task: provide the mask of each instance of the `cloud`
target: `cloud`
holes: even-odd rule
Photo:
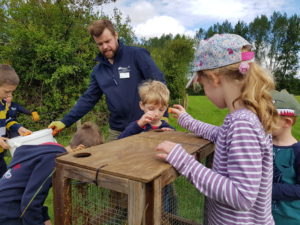
[[[182,34],[191,35],[192,31],[187,31],[183,25],[177,20],[172,17],[166,16],[156,16],[150,19],[149,19],[144,23],[137,25],[134,29],[135,34],[139,37],[147,38],[152,37],[159,37],[164,34],[171,34],[175,35],[178,34]]]
[[[191,37],[196,29],[202,28],[206,29],[210,26],[218,22],[221,23],[227,20],[234,25],[238,20],[242,20],[247,23],[252,21],[256,16],[260,16],[262,14],[269,16],[275,11],[282,11],[294,10],[296,13],[298,8],[290,9],[296,5],[298,0],[254,0],[250,1],[240,0],[158,0],[117,0],[115,3],[105,4],[102,7],[103,12],[110,14],[115,7],[119,9],[123,14],[124,18],[128,16],[131,18],[131,23],[138,37],[142,36],[147,37],[159,36],[164,33],[181,34],[189,34]]]

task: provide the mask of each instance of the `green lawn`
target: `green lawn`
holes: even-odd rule
[[[228,111],[226,110],[220,110],[209,101],[206,96],[190,96],[187,111],[189,113],[195,118],[203,121],[209,123],[216,125],[221,125]],[[49,213],[51,218],[53,218],[53,209],[52,202],[53,198],[52,193],[52,188],[49,193],[48,197],[45,204],[49,207]],[[298,120],[293,128],[293,135],[300,141],[300,120]],[[67,144],[70,139],[71,138],[67,135],[57,137],[58,142],[64,145],[68,145]],[[173,126],[180,131],[185,131],[177,124],[176,119],[171,117],[169,122]],[[181,186],[180,181],[175,184],[177,188]],[[10,162],[10,157],[6,157],[7,162]],[[296,97],[300,103],[300,95]]]

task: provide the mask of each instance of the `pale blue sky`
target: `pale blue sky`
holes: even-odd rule
[[[107,14],[112,15],[113,8],[117,8],[122,12],[124,17],[128,15],[131,19],[131,24],[135,33],[139,38],[144,37],[146,38],[151,37],[160,36],[164,33],[181,34],[188,34],[193,36],[200,27],[206,29],[210,26],[218,22],[221,23],[227,19],[230,22],[234,25],[239,19],[245,22],[251,22],[255,17],[263,14],[269,16],[275,11],[286,13],[289,15],[296,14],[300,15],[300,0],[216,0],[118,0],[114,3],[106,4],[102,6],[102,11]]]

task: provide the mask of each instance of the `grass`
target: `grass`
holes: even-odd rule
[[[209,123],[216,125],[221,125],[225,117],[228,112],[226,109],[222,110],[219,109],[215,106],[208,100],[206,96],[190,96],[188,105],[187,112],[195,118],[203,121]],[[52,205],[53,200],[52,189],[51,189],[47,198],[45,205],[48,206],[50,218],[52,218],[53,223],[53,203]],[[300,140],[300,118],[296,123],[293,128],[293,134],[297,140]],[[70,139],[69,134],[61,135],[57,138],[58,142],[64,145],[67,145]],[[169,122],[170,124],[180,131],[184,131],[184,129],[179,126],[174,118],[170,117]],[[192,197],[191,196],[191,201],[198,201],[194,204],[200,204],[202,209],[203,201],[202,199],[200,202]],[[180,188],[181,184],[181,180],[176,183],[176,188]],[[11,157],[7,156],[5,161],[9,162]],[[297,99],[300,103],[300,96],[296,96]],[[183,214],[189,214],[189,212],[183,212]],[[179,196],[180,199],[184,197]],[[196,196],[197,192],[194,192]]]

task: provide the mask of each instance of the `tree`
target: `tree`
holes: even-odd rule
[[[171,35],[164,35],[159,38],[154,38],[150,39],[144,43],[144,46],[150,50],[153,58],[157,64],[164,74],[167,82],[168,87],[170,90],[172,102],[178,103],[179,99],[184,99],[186,91],[185,86],[187,82],[187,75],[189,72],[189,65],[193,58],[194,52],[193,45],[195,41],[183,35],[177,35],[174,37]]]
[[[93,60],[98,52],[94,42],[87,31],[87,27],[92,20],[99,19],[99,15],[92,12],[90,5],[91,1],[82,0],[78,1],[66,0],[62,1],[36,0],[3,0],[0,4],[0,14],[4,16],[0,18],[0,26],[1,30],[0,41],[0,63],[10,63],[15,69],[19,75],[21,82],[15,93],[15,99],[24,104],[28,105],[30,109],[38,109],[42,116],[44,122],[48,124],[50,120],[57,119],[68,111],[87,87],[90,77],[90,73],[95,63]],[[117,17],[114,22],[120,27],[121,32],[125,37],[128,32],[127,37],[132,37],[131,28],[121,22],[121,17]],[[108,1],[103,1],[95,0],[94,2],[99,4]]]
[[[255,49],[255,59],[269,70],[275,77],[277,85],[277,89],[286,89],[295,94],[300,94],[300,80],[296,76],[299,66],[300,34],[300,19],[298,15],[292,15],[289,19],[286,14],[282,14],[278,12],[274,12],[270,18],[264,15],[258,16],[248,25],[242,21],[237,22],[233,30],[230,23],[226,21],[220,25],[219,23],[210,26],[206,31],[200,28],[195,37],[207,38],[210,37],[216,33],[234,33],[240,35],[252,43]]]

